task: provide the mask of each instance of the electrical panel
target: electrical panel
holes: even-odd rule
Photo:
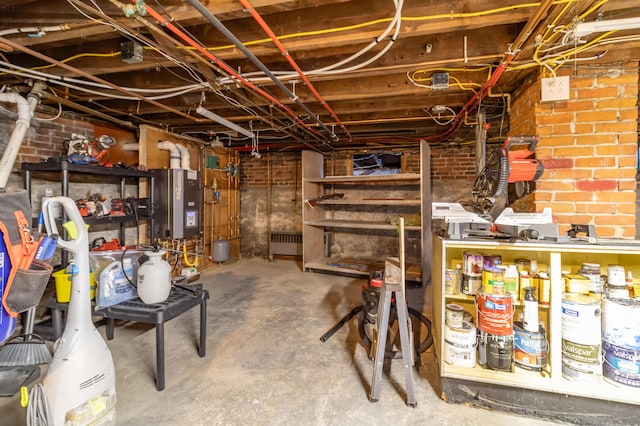
[[[154,238],[169,239],[179,239],[199,236],[201,232],[200,185],[199,172],[190,170],[174,169],[155,170],[154,189],[154,195],[156,202],[155,209]]]

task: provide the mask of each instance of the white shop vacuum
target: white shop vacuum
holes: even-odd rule
[[[54,344],[54,354],[42,383],[31,389],[27,410],[27,425],[65,426],[78,425],[108,425],[115,424],[116,416],[115,410],[116,404],[115,371],[112,356],[104,339],[96,329],[92,321],[90,294],[88,236],[86,226],[73,200],[67,197],[54,197],[45,201],[42,210],[44,214],[46,230],[49,235],[61,235],[58,231],[54,218],[57,202],[61,205],[73,226],[66,226],[70,240],[58,239],[58,246],[73,253],[77,270],[72,279],[71,297],[68,307],[66,325],[62,335]]]

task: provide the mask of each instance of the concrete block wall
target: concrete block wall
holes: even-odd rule
[[[571,224],[596,224],[596,232],[600,237],[632,238],[636,237],[636,158],[638,147],[638,62],[630,62],[613,67],[595,67],[579,66],[575,71],[572,66],[562,70],[557,75],[570,75],[570,99],[565,101],[540,102],[540,76],[536,77],[515,94],[511,114],[511,134],[536,134],[540,139],[535,155],[545,165],[545,172],[537,183],[534,198],[535,209],[540,212],[545,207],[550,207],[562,233],[569,229]]]

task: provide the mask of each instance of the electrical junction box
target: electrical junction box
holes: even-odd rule
[[[125,41],[120,44],[121,60],[126,63],[132,64],[139,63],[143,61],[143,47],[138,43],[134,41]]]
[[[431,88],[434,90],[445,90],[449,88],[449,74],[445,72],[443,73],[436,73],[432,74],[431,79]]]
[[[217,156],[211,155],[207,155],[206,160],[206,168],[211,169],[218,169],[219,163],[219,159]]]
[[[155,201],[154,212],[154,238],[169,239],[179,239],[199,236],[201,232],[200,179],[199,172],[190,170],[174,169],[154,170],[154,197]]]
[[[570,76],[558,76],[560,77],[542,78],[541,81],[541,102],[566,100],[570,99]]]

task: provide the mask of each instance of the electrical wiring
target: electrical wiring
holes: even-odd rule
[[[390,19],[390,23],[382,33],[366,46],[357,52],[346,58],[336,63],[317,69],[302,72],[306,75],[332,75],[349,72],[362,68],[374,62],[386,53],[393,45],[398,36],[401,25],[401,13],[404,0],[393,0],[395,9],[394,17]],[[374,56],[358,64],[342,69],[335,69],[351,62],[367,53],[381,42],[389,33],[395,27],[394,34],[386,45]],[[263,73],[259,72],[255,72],[242,75],[248,78],[252,76],[251,81],[256,82],[261,82],[267,80]],[[298,77],[298,73],[284,72],[273,72],[281,80],[285,80]],[[221,79],[221,84],[227,84],[231,82],[226,79]],[[286,37],[277,36],[279,40],[285,39]],[[246,46],[248,44],[242,43]]]
[[[50,83],[59,85],[94,95],[113,99],[126,100],[137,100],[140,98],[120,95],[113,93],[107,93],[82,87],[77,85],[71,84],[61,80],[50,80],[41,76],[33,75],[30,77],[32,78]],[[170,98],[191,92],[201,90],[201,87],[196,87],[192,88],[187,88],[180,91],[162,95],[152,96],[146,96],[147,99],[156,101]],[[0,67],[0,71],[10,74],[24,76],[24,74],[5,68]]]
[[[58,81],[62,81],[77,84],[82,84],[93,87],[112,90],[110,86],[91,81],[78,79],[70,77],[64,77],[57,75],[45,73],[40,71],[36,71],[3,61],[0,61],[0,65],[6,66],[22,72],[18,75],[30,74],[34,78],[41,77],[49,82]],[[205,82],[206,83],[191,84],[191,85],[162,89],[149,89],[130,87],[123,87],[124,89],[138,93],[146,93],[165,94],[175,92],[180,92],[190,88],[195,89],[210,88],[211,86]]]
[[[452,123],[456,116],[457,115],[455,111],[451,108],[447,106],[443,106],[444,109],[448,112],[452,114],[451,118],[448,120],[444,122],[440,121],[440,118],[441,114],[439,113],[435,116],[430,112],[430,108],[423,108],[423,109],[433,120],[436,124],[443,126],[447,125]]]
[[[461,89],[476,92],[472,87],[464,87],[467,86],[474,86],[479,88],[483,86],[478,83],[473,82],[463,83],[458,79],[454,76],[449,76],[449,80],[453,80],[454,84]],[[419,81],[431,81],[431,77],[424,78],[419,80],[414,79],[410,71],[406,73],[408,79],[414,86],[419,87],[432,89],[433,87],[431,85],[427,85],[416,82]],[[422,72],[422,70],[418,71],[413,72]],[[481,69],[486,69],[486,67]]]
[[[92,12],[100,14],[107,20],[99,20],[92,17],[80,9],[79,5],[88,10],[92,10],[89,6],[77,0],[67,0],[68,3],[82,15],[88,19],[99,24],[108,26],[121,33],[130,39],[138,41],[141,45],[149,47],[177,66],[185,70],[196,81],[201,83],[203,81],[193,69],[186,63],[182,61],[179,61],[155,46],[150,41],[143,37],[135,34],[113,21],[109,16],[105,15],[98,6],[97,9],[93,9]]]

